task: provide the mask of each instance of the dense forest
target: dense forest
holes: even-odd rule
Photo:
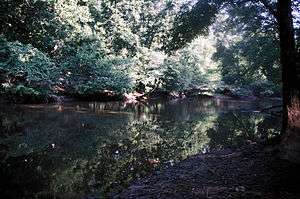
[[[106,96],[118,96],[135,91],[148,94],[176,93],[186,94],[195,89],[212,93],[225,93],[237,96],[276,97],[281,96],[281,68],[279,60],[279,38],[276,19],[264,4],[258,1],[187,1],[138,0],[130,1],[93,0],[21,1],[4,0],[1,4],[1,61],[0,65],[1,75],[1,95],[14,101],[19,102],[49,101],[56,95],[64,95],[102,99]],[[298,28],[295,32],[300,35]]]
[[[165,198],[158,194],[166,192],[169,198],[182,198],[191,194],[191,198],[283,198],[299,198],[299,189],[291,179],[299,174],[300,146],[300,0],[1,0],[0,5],[0,192],[9,198],[99,198],[139,198],[141,192],[147,198]],[[210,189],[213,196],[208,197]]]

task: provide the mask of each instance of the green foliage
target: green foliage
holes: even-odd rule
[[[223,83],[235,87],[239,86],[246,90],[252,87],[269,87],[264,92],[278,93],[280,78],[278,43],[274,20],[262,5],[255,2],[247,2],[213,0],[197,1],[153,0],[121,0],[117,1],[107,0],[100,1],[96,0],[38,0],[34,1],[16,0],[4,0],[0,5],[0,17],[0,33],[8,42],[7,49],[15,49],[1,57],[2,69],[6,60],[15,60],[13,65],[6,64],[5,72],[1,76],[1,84],[13,81],[12,86],[21,84],[28,88],[36,91],[49,93],[55,83],[55,88],[72,94],[89,95],[110,91],[116,93],[130,92],[133,88],[145,92],[150,92],[156,89],[161,89],[165,91],[183,91],[200,87],[208,87],[214,89]],[[207,35],[199,38],[198,34]],[[20,53],[20,60],[15,59]],[[212,37],[212,29],[216,34]],[[12,80],[10,76],[18,76]],[[219,63],[219,69],[215,66]],[[220,16],[217,15],[220,10]]]
[[[96,40],[102,43],[107,54],[120,54],[126,49],[128,56],[134,56],[139,48],[160,49],[162,46],[168,32],[173,26],[173,22],[178,10],[182,3],[176,3],[176,1],[154,0],[137,0],[131,1],[123,0],[117,1],[105,0],[99,1],[93,0],[89,1],[73,0],[69,1],[65,0],[58,0],[54,5],[56,11],[61,23],[66,27],[67,38],[64,40],[72,43],[80,43],[87,40]]]
[[[163,84],[163,88],[164,88],[168,91],[182,91],[196,87],[203,83],[204,83],[203,77],[197,68],[193,67],[186,67],[180,62],[170,60],[165,62],[165,64],[167,68],[166,69],[162,77]]]
[[[82,95],[87,94],[95,94],[100,93],[107,90],[116,92],[123,93],[130,90],[132,86],[131,80],[128,73],[128,69],[131,65],[130,61],[122,58],[116,57],[104,57],[101,51],[101,47],[96,43],[92,43],[90,44],[86,43],[79,47],[78,48],[76,54],[73,56],[69,56],[68,60],[62,63],[63,72],[61,78],[68,86],[71,92]]]
[[[0,77],[1,83],[1,88],[2,92],[7,92],[13,94],[20,95],[18,96],[31,95],[36,96],[44,94],[49,91],[57,79],[57,70],[54,63],[43,53],[38,50],[30,45],[25,45],[19,42],[8,42],[2,37],[0,38],[1,50],[0,49],[1,56],[0,69],[1,73]]]
[[[274,45],[278,41],[270,39],[271,38],[267,36],[258,36],[254,38],[246,38],[244,36],[242,41],[235,42],[228,47],[223,46],[222,43],[219,43],[218,50],[214,57],[221,62],[221,67],[223,79],[226,83],[240,85],[248,84],[255,81],[260,80],[268,80],[272,82],[276,83],[280,81],[280,67],[278,62],[279,54],[279,50],[278,46]],[[268,51],[265,49],[269,49]]]
[[[55,14],[54,5],[54,1],[50,0],[37,0],[33,1],[19,0],[2,0],[0,4],[0,34],[2,34],[10,41],[15,41],[17,40],[25,44],[30,44],[41,51],[44,52],[50,53],[53,49],[55,45],[59,38],[64,38],[64,28],[57,18]]]
[[[212,59],[213,54],[214,56],[215,50],[214,46],[215,44],[214,39],[210,37],[202,37],[197,38],[186,47],[178,51],[173,55],[168,57],[165,61],[163,65],[165,68],[163,75],[161,77],[163,84],[163,88],[168,91],[185,91],[196,88],[203,87],[209,87],[216,83],[214,82],[220,81],[219,75],[219,71],[217,69],[217,65]]]
[[[174,21],[174,28],[170,31],[169,40],[163,48],[168,52],[170,52],[181,48],[194,39],[199,35],[204,35],[209,33],[209,27],[214,21],[217,13],[222,1],[216,0],[203,0],[199,1],[190,9],[188,5],[181,7],[181,11],[179,15],[177,15]]]
[[[219,67],[221,71],[222,79],[225,84],[243,88],[254,92],[254,94],[261,92],[262,95],[267,94],[267,96],[273,95],[280,96],[280,85],[281,79],[280,72],[281,70],[279,60],[279,41],[277,33],[277,29],[275,19],[271,17],[262,5],[244,3],[243,6],[238,6],[234,4],[230,4],[219,17],[213,27],[215,35],[218,39],[217,47],[217,51],[214,56],[214,59],[219,62]]]

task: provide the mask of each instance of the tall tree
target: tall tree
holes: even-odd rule
[[[277,9],[277,17],[279,25],[280,46],[281,50],[282,79],[283,85],[283,120],[282,127],[283,139],[282,143],[283,149],[282,151],[285,158],[295,162],[300,162],[300,111],[299,96],[300,92],[299,85],[299,77],[300,75],[299,64],[297,68],[296,55],[296,49],[293,23],[292,10],[292,0],[278,0]]]
[[[238,0],[226,1],[214,0],[220,8],[229,4],[241,5],[241,3],[252,4],[259,4],[264,6],[269,13],[275,17],[277,21],[280,43],[280,53],[282,72],[283,107],[282,126],[282,133],[283,137],[282,142],[282,147],[283,157],[291,161],[300,162],[300,98],[299,100],[300,90],[299,86],[300,78],[300,69],[297,57],[297,53],[293,23],[292,6],[299,6],[299,0],[280,0],[276,1],[268,0]],[[201,4],[196,4],[193,10],[186,14],[188,16],[193,16],[193,12],[203,5]],[[195,17],[195,19],[202,19],[199,17]],[[193,33],[198,34],[198,31]]]

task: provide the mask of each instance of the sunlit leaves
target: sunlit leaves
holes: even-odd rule
[[[54,64],[49,57],[35,48],[30,45],[25,45],[19,42],[8,42],[5,40],[1,40],[1,50],[3,54],[6,54],[6,58],[0,61],[1,81],[2,85],[7,84],[4,89],[11,92],[17,92],[21,94],[30,95],[38,95],[38,91],[48,91],[58,78],[58,72]]]

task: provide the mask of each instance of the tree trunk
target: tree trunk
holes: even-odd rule
[[[283,158],[291,161],[300,163],[300,111],[299,88],[300,84],[299,79],[299,69],[297,69],[296,57],[296,53],[294,31],[292,16],[291,0],[278,0],[278,8],[277,10],[278,14],[279,30],[281,54],[282,76],[283,101],[282,132],[283,137],[281,150]]]

